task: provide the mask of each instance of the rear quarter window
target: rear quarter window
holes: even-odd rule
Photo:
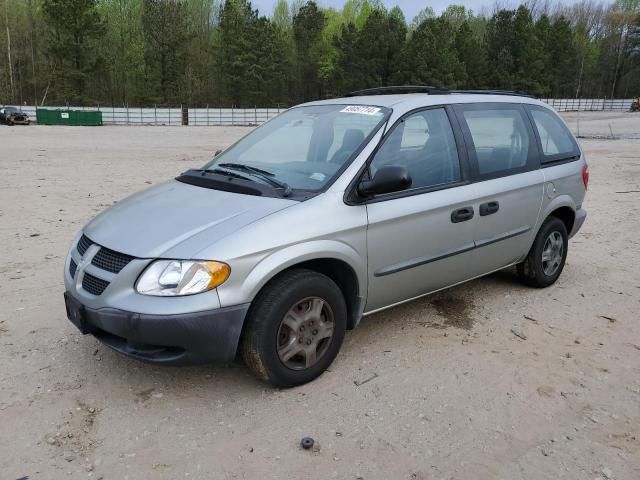
[[[566,126],[555,113],[545,108],[540,107],[530,106],[528,109],[537,135],[541,154],[541,163],[547,163],[576,158],[580,155],[578,146],[573,136]]]

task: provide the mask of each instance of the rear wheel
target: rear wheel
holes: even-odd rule
[[[296,269],[285,273],[271,281],[256,298],[247,317],[240,346],[243,359],[254,374],[276,386],[289,387],[307,383],[323,373],[337,355],[345,335],[347,314],[345,300],[338,286],[329,277],[310,270]]]
[[[559,219],[555,217],[548,217],[540,229],[525,261],[517,266],[517,271],[521,279],[528,285],[540,288],[546,287],[554,283],[560,275],[564,267],[568,249],[568,236],[565,224]]]

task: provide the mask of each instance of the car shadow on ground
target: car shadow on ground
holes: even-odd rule
[[[346,357],[355,357],[364,345],[380,342],[407,326],[420,325],[436,329],[453,328],[469,331],[473,329],[478,316],[476,306],[493,297],[529,288],[519,284],[515,269],[507,269],[415,300],[365,317],[356,329],[348,333],[341,354]],[[228,366],[210,364],[178,367],[153,365],[128,358],[112,350],[92,337],[78,335],[83,357],[87,358],[87,375],[98,376],[109,384],[124,384],[134,390],[134,394],[142,398],[155,390],[167,389],[187,395],[190,390],[206,388],[209,394],[215,392],[234,397],[234,392],[261,391],[272,388],[266,383],[254,377],[238,357]]]

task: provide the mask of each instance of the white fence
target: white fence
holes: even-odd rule
[[[121,107],[100,107],[48,106],[37,108],[54,109],[67,109],[87,111],[101,111],[104,125],[167,125],[178,126],[183,125],[182,108],[143,108]],[[259,125],[287,109],[283,107],[265,108],[188,108],[188,125],[201,126],[236,126]],[[630,109],[633,99],[544,99],[542,100],[559,111],[626,111]],[[23,106],[19,108],[29,115],[32,121],[36,122],[36,106]]]
[[[86,111],[98,111],[102,112],[103,123],[107,125],[166,125],[179,126],[183,124],[182,108],[143,108],[121,107],[105,107],[47,106],[37,108],[54,110],[63,109]],[[198,126],[237,126],[258,125],[263,123],[285,110],[285,107],[261,108],[188,108],[188,124]],[[20,106],[21,110],[28,114],[32,121],[36,121],[36,106]]]
[[[201,126],[218,125],[258,125],[263,123],[285,110],[285,108],[247,108],[243,109],[229,108],[189,108],[189,125]]]
[[[584,99],[541,99],[545,102],[560,112],[569,111],[628,111],[633,103],[633,99]]]

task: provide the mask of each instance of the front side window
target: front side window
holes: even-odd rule
[[[531,143],[524,114],[518,107],[494,108],[488,106],[484,108],[475,108],[461,107],[463,120],[466,124],[472,143],[469,147],[475,155],[479,175],[499,175],[503,173],[511,173],[515,170],[522,169],[527,165]]]
[[[542,108],[536,107],[530,109],[534,124],[540,139],[540,144],[543,155],[543,162],[548,161],[552,161],[580,154],[576,143],[567,128],[554,113]]]
[[[370,165],[370,173],[372,177],[380,167],[388,165],[398,165],[406,167],[412,179],[411,188],[433,187],[460,181],[460,165],[454,135],[447,114],[443,108],[436,108],[415,113],[405,118],[398,123],[377,152]]]
[[[332,105],[298,107],[288,110],[250,133],[206,165],[203,169],[219,173],[226,172],[269,184],[286,184],[288,188],[315,192],[325,186],[364,144],[366,140],[386,119],[390,110],[382,107],[355,105]]]

